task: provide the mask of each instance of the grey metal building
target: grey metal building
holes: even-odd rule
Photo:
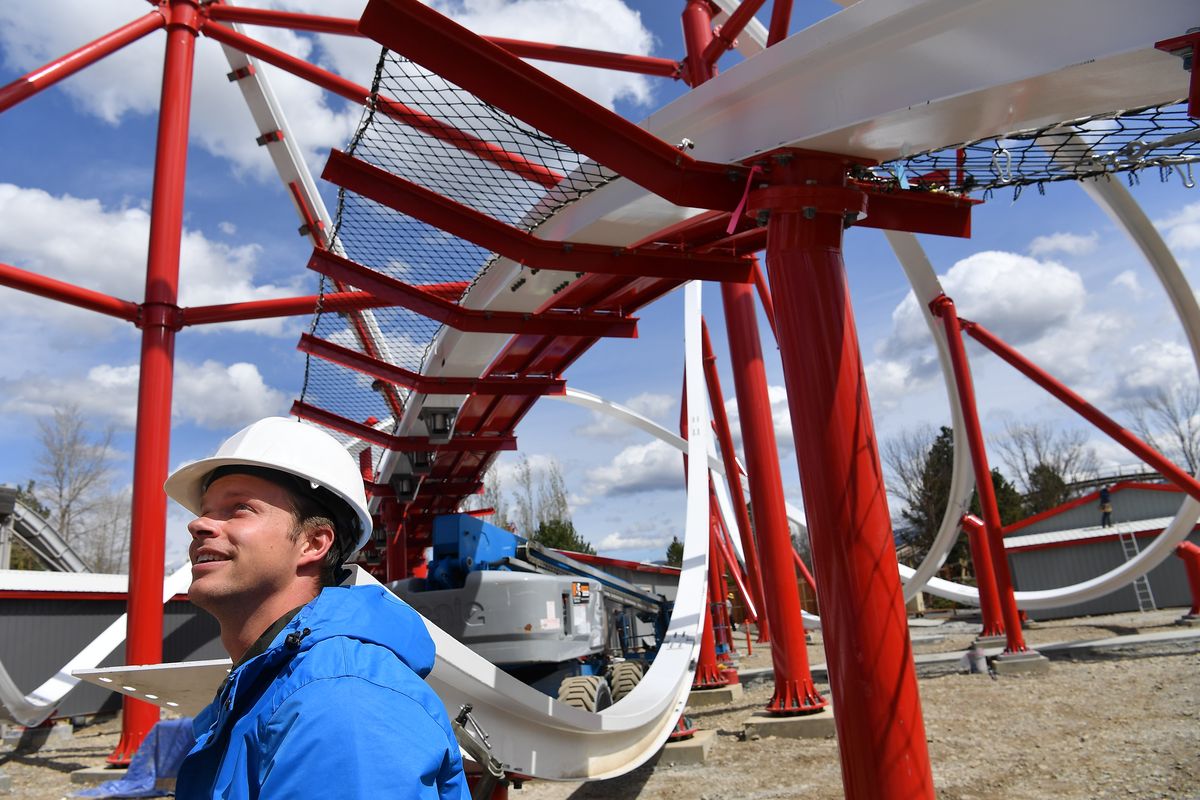
[[[1123,482],[1111,486],[1112,526],[1102,528],[1098,492],[1093,492],[1006,528],[1005,547],[1017,591],[1051,589],[1086,581],[1119,566],[1143,548],[1169,524],[1186,495],[1170,484]],[[1137,611],[1151,606],[1161,608],[1191,605],[1191,595],[1183,563],[1174,555],[1149,572],[1143,581],[1125,586],[1109,594],[1086,602],[1033,613],[1035,620]],[[1189,540],[1200,544],[1200,525],[1189,534]]]

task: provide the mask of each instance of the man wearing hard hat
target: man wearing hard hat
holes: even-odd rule
[[[235,664],[213,702],[195,719],[196,742],[179,771],[178,798],[405,797],[468,798],[459,749],[441,701],[423,680],[434,664],[434,646],[418,614],[381,586],[339,586],[343,563],[367,541],[373,527],[358,466],[336,439],[314,427],[284,418],[268,418],[254,423],[225,441],[214,456],[178,469],[165,483],[166,493],[198,517],[189,524],[193,578],[189,599],[218,619],[222,643]]]

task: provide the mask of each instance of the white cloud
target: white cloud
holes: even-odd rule
[[[522,39],[641,55],[650,54],[655,39],[642,22],[640,14],[621,0],[435,0],[433,6],[466,27],[482,35]],[[646,76],[542,61],[533,61],[537,67],[610,109],[619,100],[644,105],[651,99],[650,83]]]
[[[20,268],[135,302],[143,297],[150,216],[140,207],[105,208],[98,200],[73,197],[69,195],[55,196],[42,190],[0,183],[0,217],[6,221],[0,228],[0,260]],[[286,285],[255,283],[260,248],[254,244],[234,246],[211,240],[197,230],[184,229],[181,248],[180,305],[202,305],[246,301],[298,294],[306,276],[300,273]],[[3,304],[6,313],[20,316],[53,314],[57,324],[81,324],[94,327],[95,320],[72,309],[40,303],[32,306],[12,294]],[[276,335],[294,335],[294,324],[282,318],[229,324],[221,328],[249,330]]]
[[[665,443],[657,441],[631,446],[624,449],[607,465],[590,469],[586,473],[591,495],[621,496],[661,490],[674,490],[683,488],[683,465],[681,453]]]
[[[1170,248],[1178,250],[1191,250],[1200,249],[1200,202],[1194,202],[1183,207],[1176,213],[1163,219],[1156,220],[1155,224],[1162,232]]]
[[[1171,390],[1182,385],[1195,383],[1196,363],[1188,347],[1179,343],[1155,339],[1132,347],[1119,374],[1116,394],[1121,397],[1130,398],[1146,395],[1159,389]]]
[[[612,532],[595,544],[596,549],[601,552],[655,549],[665,549],[671,540],[670,534],[650,535],[640,535],[618,532]]]
[[[659,423],[669,426],[668,415],[677,408],[677,400],[668,394],[642,393],[623,402],[622,405]],[[579,435],[593,438],[609,440],[616,438],[624,438],[633,434],[636,429],[612,416],[593,412],[591,422],[575,428],[574,432]]]
[[[1057,232],[1053,234],[1038,236],[1034,238],[1029,247],[1030,256],[1039,257],[1051,255],[1058,253],[1071,256],[1079,256],[1088,254],[1096,250],[1099,238],[1098,234],[1094,232],[1085,236],[1063,232]]]
[[[211,429],[237,428],[256,418],[286,413],[289,403],[284,393],[267,385],[256,365],[242,362],[224,365],[211,359],[198,364],[178,360],[175,365],[172,415],[174,424],[189,423]],[[2,381],[0,385],[4,389],[0,409],[7,413],[43,415],[68,404],[75,404],[86,414],[131,429],[136,422],[138,366],[102,364],[91,368],[83,378],[59,378],[45,377],[32,381]]]
[[[962,317],[982,323],[1008,343],[1026,350],[1048,368],[1064,370],[1059,377],[1070,377],[1086,369],[1089,356],[1108,343],[1120,324],[1115,317],[1098,313],[1085,313],[1086,291],[1080,274],[1054,261],[1037,259],[1003,251],[987,251],[974,254],[956,263],[939,279]],[[896,404],[903,396],[931,385],[940,372],[929,329],[913,292],[909,292],[893,312],[891,334],[875,348],[880,357],[865,366],[873,400],[885,408]]]
[[[1132,270],[1125,270],[1119,274],[1110,282],[1113,287],[1126,291],[1129,295],[1136,299],[1144,297],[1146,293],[1140,282],[1137,273]]]

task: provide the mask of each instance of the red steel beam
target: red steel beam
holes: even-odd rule
[[[944,295],[940,295],[929,304],[934,315],[941,317],[946,335],[948,351],[954,375],[975,478],[977,496],[979,500],[995,578],[1006,639],[1005,653],[1020,653],[1028,651],[1023,635],[1018,609],[1014,598],[1011,573],[1005,551],[1003,530],[976,401],[973,380],[962,334],[962,328],[952,300]]]
[[[147,14],[13,81],[0,89],[0,112],[4,111],[46,88],[53,85],[166,24],[166,17],[163,10],[156,8]]]
[[[678,78],[680,74],[680,63],[668,59],[498,37],[484,37],[489,41],[519,57],[558,62],[672,78]],[[359,37],[364,36],[357,28],[358,20],[219,4],[208,6],[208,18],[221,21]]]
[[[768,33],[767,46],[772,46],[787,37],[789,28],[792,8],[792,0],[773,0],[772,11]]]
[[[749,282],[752,278],[750,261],[745,258],[716,255],[703,256],[668,250],[637,250],[585,243],[552,241],[539,238],[340,151],[333,150],[322,174],[324,179],[531,268],[639,277],[658,277],[681,280],[690,279]]]
[[[1200,482],[1170,461],[1157,450],[1096,408],[1052,376],[1034,364],[981,325],[967,320],[959,320],[962,330],[1051,394],[1157,471],[1165,478],[1195,499],[1200,500]]]
[[[294,401],[290,412],[293,416],[321,424],[326,427],[385,448],[394,452],[426,451],[445,452],[491,452],[516,450],[516,438],[512,436],[477,436],[456,433],[449,442],[433,443],[427,437],[391,435],[367,425],[350,420],[310,404]]]
[[[400,306],[464,332],[593,337],[636,338],[637,319],[612,314],[582,313],[551,311],[536,313],[490,311],[464,308],[436,297],[416,287],[379,273],[328,251],[315,249],[308,264],[309,268],[335,279],[367,291],[394,305]]]
[[[140,309],[136,303],[84,288],[5,264],[0,264],[0,285],[4,286],[133,322],[137,320],[140,314]]]
[[[651,191],[680,205],[732,211],[740,203],[748,170],[741,167],[699,161],[566,86],[416,0],[370,0],[358,29],[382,44],[433,71],[437,74],[592,158]]]
[[[435,376],[426,376],[305,333],[301,335],[298,347],[300,351],[341,365],[392,384],[409,388],[421,394],[527,395],[532,396],[565,394],[566,381],[561,379],[515,377],[511,378],[497,377],[475,378]]]
[[[132,496],[126,664],[154,664],[162,661],[163,619],[162,588],[164,576],[166,497],[161,488],[168,472],[175,340],[189,125],[195,45],[199,16],[195,0],[171,0],[165,10],[169,16],[161,87],[142,325]],[[127,764],[160,716],[158,707],[141,700],[125,697],[121,738],[108,761]]]
[[[347,312],[389,306],[388,302],[366,292],[347,291],[315,295],[185,308],[181,309],[183,326],[311,314],[318,310],[333,312]],[[424,291],[451,302],[459,297],[469,284],[465,282],[448,282],[435,284],[423,284],[418,287]]]
[[[1200,69],[1196,68],[1197,58],[1200,53],[1200,30],[1193,28],[1183,35],[1155,42],[1155,49],[1190,59],[1191,66],[1190,71],[1188,105],[1188,116],[1194,119],[1200,119]]]
[[[563,176],[523,157],[445,123],[384,95],[377,95],[373,98],[369,89],[260,42],[210,20],[203,26],[203,33],[208,37],[305,79],[328,91],[361,105],[373,99],[376,110],[422,132],[495,164],[528,180],[549,188],[555,186]]]
[[[738,7],[718,30],[713,30],[713,37],[702,53],[702,60],[710,67],[714,65],[726,51],[732,48],[737,37],[744,29],[765,2],[765,0],[743,0]]]

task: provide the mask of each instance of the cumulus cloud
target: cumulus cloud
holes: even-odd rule
[[[1086,255],[1094,251],[1098,243],[1098,234],[1094,232],[1085,236],[1063,232],[1057,232],[1053,234],[1038,236],[1034,238],[1029,247],[1030,256],[1042,257],[1061,253],[1065,255],[1074,256]]]
[[[682,459],[679,451],[658,440],[645,444],[634,445],[624,449],[614,457],[610,464],[590,469],[586,473],[591,494],[599,496],[614,496],[629,495],[660,490],[672,490],[681,489],[683,485]]]
[[[1116,396],[1129,399],[1143,397],[1160,389],[1169,390],[1194,383],[1196,374],[1196,363],[1188,347],[1180,343],[1156,339],[1134,346],[1119,373],[1117,380]]]
[[[1200,249],[1200,202],[1194,202],[1183,207],[1176,213],[1168,217],[1155,221],[1155,225],[1161,230],[1168,245],[1174,250],[1191,250]]]
[[[669,414],[677,408],[677,400],[670,395],[653,393],[642,393],[620,403],[632,410],[660,424],[667,424]],[[610,440],[614,438],[624,438],[634,433],[635,429],[624,422],[608,415],[593,412],[591,421],[587,424],[577,427],[574,432],[580,435],[599,439]]]
[[[603,537],[595,546],[599,552],[657,549],[665,549],[671,540],[671,534],[643,535],[619,532],[613,532]]]
[[[256,365],[242,362],[225,365],[211,359],[198,364],[178,360],[175,366],[172,418],[175,424],[188,423],[211,429],[225,429],[242,425],[245,420],[286,413],[289,403],[284,393],[267,385]],[[0,383],[4,390],[0,408],[6,413],[44,415],[68,404],[76,404],[85,414],[131,429],[136,422],[138,366],[102,364],[92,368],[81,378],[42,378],[36,381],[19,382],[6,380]]]
[[[1110,282],[1113,287],[1123,290],[1135,299],[1139,299],[1145,296],[1145,290],[1142,286],[1138,277],[1137,273],[1132,270],[1125,270],[1119,274]]]
[[[778,385],[769,385],[767,388],[777,447],[786,452],[794,451],[794,440],[792,434],[791,420],[788,404],[786,387]],[[726,411],[736,447],[742,448],[742,441],[739,411],[735,397],[725,400]]]
[[[1087,295],[1081,275],[1057,262],[1000,251],[986,251],[972,255],[954,264],[940,279],[947,294],[954,299],[960,315],[984,324],[1013,346],[1021,347],[1067,379],[1087,369],[1088,356],[1109,343],[1121,324],[1114,316],[1084,311]],[[910,291],[893,312],[891,334],[876,347],[878,358],[865,367],[874,400],[885,406],[894,404],[905,394],[928,386],[938,376],[938,364],[930,333],[914,293]]]
[[[39,189],[0,183],[0,217],[6,221],[0,228],[0,259],[20,268],[136,302],[143,296],[150,214],[142,207],[105,207],[97,200],[64,195],[56,196]],[[260,249],[255,243],[234,246],[209,239],[200,231],[184,229],[181,248],[180,304],[186,306],[246,301],[298,294],[305,276],[300,275],[285,285],[255,282]],[[283,318],[236,323],[221,327],[249,330],[276,335],[294,335],[293,325]],[[47,306],[14,302],[5,304],[8,314],[45,316]],[[59,306],[53,313],[61,324],[81,318],[79,314]]]

